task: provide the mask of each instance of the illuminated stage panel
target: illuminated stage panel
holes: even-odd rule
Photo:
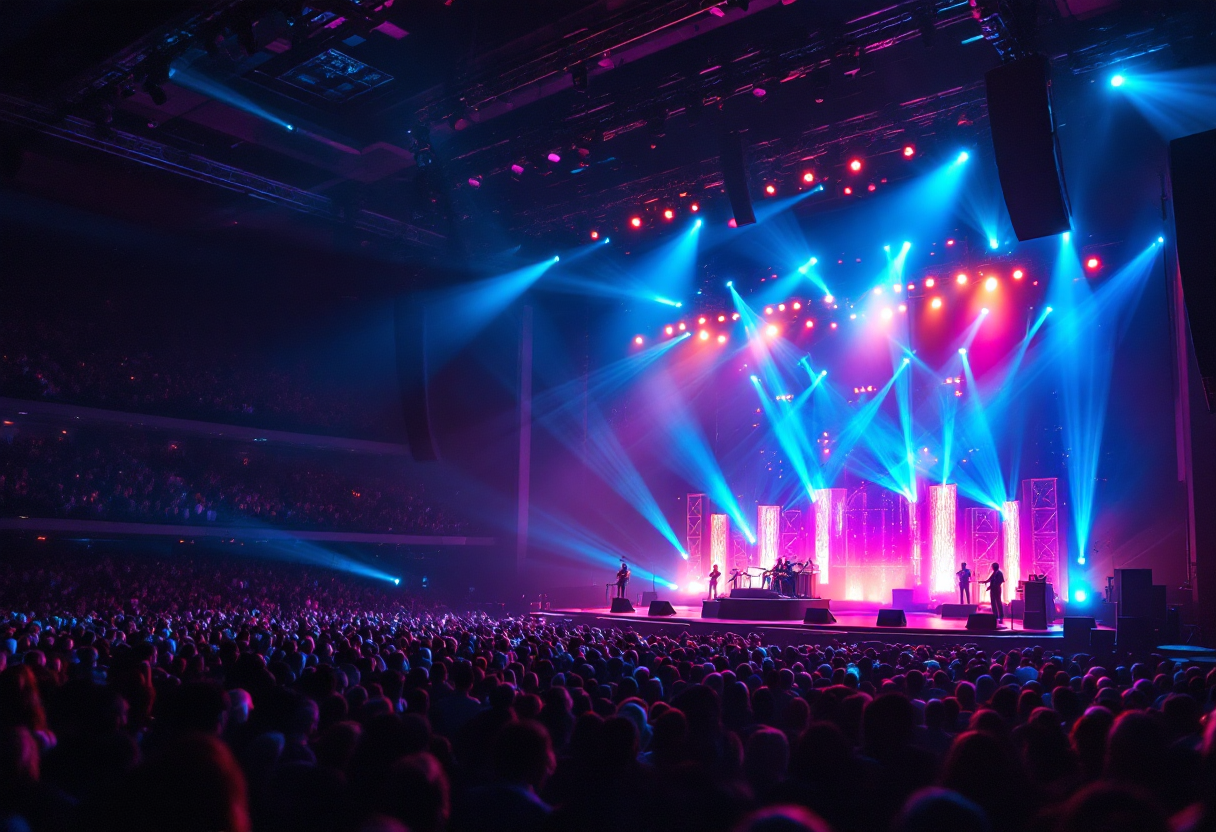
[[[758,541],[757,554],[757,565],[765,569],[771,569],[776,561],[779,553],[780,541],[780,506],[774,505],[758,505],[757,528]]]
[[[930,592],[934,594],[949,594],[955,591],[957,512],[957,484],[931,485],[929,491],[931,572],[930,577]]]
[[[832,488],[830,489],[816,489],[814,493],[815,525],[815,561],[818,568],[817,584],[821,587],[828,586],[830,578],[830,564],[835,554],[838,558],[843,539],[844,531],[844,511],[847,494],[846,488]]]
[[[1020,524],[1019,513],[1020,505],[1019,501],[1004,501],[1002,508],[1003,558],[1002,566],[1008,586],[1015,587],[1021,579],[1020,560],[1021,549],[1020,544]]]
[[[728,514],[710,514],[710,558],[711,564],[718,565],[721,570],[725,570],[728,566],[730,528]]]

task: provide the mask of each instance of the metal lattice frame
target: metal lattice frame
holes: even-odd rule
[[[1059,519],[1057,478],[1036,478],[1023,481],[1024,500],[1028,508],[1030,524],[1030,568],[1036,574],[1044,575],[1052,585],[1057,595],[1066,597],[1065,574],[1060,568]]]
[[[802,516],[802,509],[784,509],[781,514],[781,538],[780,549],[782,556],[789,561],[798,562],[802,560],[803,548],[801,544],[803,539]]]
[[[986,578],[991,570],[991,563],[1002,561],[1002,552],[1000,546],[1001,520],[999,511],[995,509],[971,507],[966,510],[969,545],[973,573],[982,578]]]
[[[686,514],[686,541],[689,573],[695,576],[700,576],[704,571],[702,561],[704,502],[705,495],[701,493],[691,493],[687,495]]]
[[[741,530],[733,529],[731,536],[731,570],[747,571],[749,564],[749,550],[747,541]]]

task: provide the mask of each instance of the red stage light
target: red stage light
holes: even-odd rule
[[[802,178],[805,183],[809,184],[814,182],[815,177],[814,172],[808,171],[803,174]]]
[[[678,329],[682,332],[686,330],[686,324],[682,322],[678,325]]]
[[[960,285],[965,285],[968,281],[968,276],[964,273],[959,273],[956,277],[956,282]]]
[[[771,306],[765,308],[765,314],[768,315],[772,315],[773,313],[773,309]]]
[[[934,297],[931,302],[931,307],[934,309],[940,309],[942,306],[942,302],[941,298]]]
[[[910,144],[904,146],[903,151],[903,156],[906,158],[912,158],[915,154],[915,147]]]
[[[852,195],[853,191],[851,187],[845,187],[842,192],[846,195]]]
[[[664,219],[669,221],[674,218],[674,211],[669,208],[664,210],[663,215]]]
[[[862,161],[858,158],[853,158],[848,164],[849,169],[854,173],[859,172],[862,168]]]
[[[778,305],[778,310],[783,312],[786,308],[786,304],[782,303]]]
[[[635,337],[634,342],[637,345],[641,345],[645,342],[643,336],[639,335]]]
[[[590,231],[590,236],[592,240],[597,240],[599,239],[599,235],[598,231],[594,230]]]
[[[805,323],[805,327],[809,329],[814,327],[814,321],[812,320],[807,320]]]
[[[1021,269],[1015,269],[1012,274],[1012,277],[1016,280],[1021,280],[1024,276],[1024,271]]]
[[[693,202],[690,206],[690,211],[694,213],[699,212],[699,203]]]
[[[737,220],[732,217],[728,222],[728,227],[733,228],[738,228]]]
[[[739,320],[741,314],[737,312],[732,314],[731,318],[735,321]]]
[[[727,339],[726,335],[722,334],[717,336],[717,340],[719,344],[724,344]]]
[[[709,333],[705,330],[701,330],[698,336],[700,340],[704,341],[709,339]]]
[[[799,302],[794,302],[792,306],[794,310],[800,310],[801,308],[801,303]]]
[[[669,336],[674,335],[674,326],[668,325],[665,329],[665,333]]]
[[[718,316],[718,322],[725,322],[726,318],[727,317],[723,314]]]
[[[998,285],[998,280],[994,277],[990,277],[985,280],[985,289],[990,292],[995,291]]]
[[[775,337],[779,332],[779,328],[775,325],[771,324],[766,327],[766,333],[771,337]]]
[[[765,186],[765,193],[771,196],[776,193],[776,188],[773,184],[769,184]]]
[[[935,285],[935,279],[932,277],[927,277],[924,282],[925,288],[933,288]]]
[[[867,188],[869,192],[873,192],[876,191],[876,184],[872,183],[870,183]]]
[[[1096,256],[1090,256],[1085,263],[1086,268],[1091,271],[1095,271],[1101,267],[1101,260]]]
[[[630,219],[630,225],[634,228],[640,228],[642,224],[642,220],[639,216],[635,216]]]
[[[946,245],[948,246],[952,246],[955,244],[955,240],[952,238],[946,240]]]
[[[832,322],[830,325],[831,330],[832,329],[837,329],[838,325],[836,322]]]

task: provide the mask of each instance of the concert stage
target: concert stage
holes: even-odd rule
[[[550,621],[567,621],[581,625],[630,628],[640,632],[674,634],[685,631],[695,634],[707,634],[715,632],[759,633],[768,641],[779,644],[820,643],[832,640],[847,642],[879,641],[884,642],[949,644],[964,643],[1014,646],[1063,643],[1063,628],[1056,624],[1045,630],[1024,630],[1019,622],[1006,622],[1003,628],[995,631],[968,631],[965,620],[943,618],[932,612],[906,611],[907,627],[880,627],[876,625],[878,606],[837,601],[841,608],[831,607],[836,624],[809,625],[797,620],[703,618],[701,605],[676,605],[674,616],[648,617],[643,607],[633,614],[610,614],[606,607],[554,609],[532,614]]]

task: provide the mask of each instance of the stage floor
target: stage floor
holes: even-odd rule
[[[550,620],[563,620],[600,627],[613,626],[649,631],[669,631],[675,628],[701,634],[724,631],[741,633],[762,632],[766,637],[782,643],[806,643],[825,638],[859,641],[907,642],[911,641],[963,643],[996,640],[1014,646],[1035,643],[1052,643],[1063,639],[1062,625],[1053,625],[1047,630],[1024,630],[1019,622],[1008,622],[998,631],[967,631],[965,619],[944,619],[932,612],[906,611],[907,627],[876,627],[877,607],[837,608],[835,601],[831,610],[837,621],[829,625],[810,625],[797,621],[759,621],[701,618],[701,605],[675,605],[676,616],[649,617],[644,607],[631,614],[611,614],[606,607],[555,609],[532,614]]]

